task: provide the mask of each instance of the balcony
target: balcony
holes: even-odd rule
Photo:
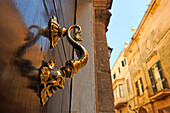
[[[114,104],[116,109],[117,109],[126,105],[127,103],[127,96],[126,98],[127,92],[125,90],[125,78],[120,78],[122,79],[116,79],[112,85],[113,85],[114,99]]]
[[[125,97],[121,97],[117,99],[114,101],[115,108],[118,109],[118,108],[126,106],[127,102],[127,98]]]
[[[150,97],[151,101],[153,101],[158,100],[167,96],[170,95],[170,89],[168,88],[168,84],[165,78],[161,79],[163,80],[159,79],[158,80],[155,84],[152,85],[152,86],[154,94],[151,96]]]
[[[125,78],[120,78],[122,79],[117,79],[113,82],[112,87],[113,85],[113,90],[117,85],[121,84],[124,84],[125,82]]]
[[[160,99],[170,95],[170,89],[163,89],[159,91],[150,97],[151,101],[159,100]]]

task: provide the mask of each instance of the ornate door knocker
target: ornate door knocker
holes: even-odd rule
[[[56,17],[53,16],[53,17],[49,19],[49,22],[47,27],[45,28],[44,29],[42,34],[49,39],[50,43],[50,48],[54,48],[59,40],[66,35],[67,35],[67,39],[71,45],[75,48],[76,53],[78,57],[78,59],[73,59],[69,60],[64,64],[66,65],[59,68],[60,69],[55,69],[54,66],[56,62],[51,60],[47,63],[43,64],[39,70],[40,86],[40,100],[42,105],[44,106],[46,102],[47,102],[49,97],[51,97],[54,92],[55,94],[55,91],[60,89],[64,89],[63,83],[65,82],[65,78],[67,77],[72,78],[74,75],[76,73],[87,64],[88,60],[88,53],[86,49],[79,43],[76,41],[82,41],[81,34],[80,36],[81,31],[81,27],[78,25],[74,25],[70,27],[66,30],[65,28],[60,27],[56,20]],[[73,36],[72,38],[70,32],[74,29],[78,29],[78,31],[73,34]]]

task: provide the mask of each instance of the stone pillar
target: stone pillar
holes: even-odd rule
[[[108,2],[106,1],[107,2],[101,1],[103,2],[94,2],[95,24],[94,22],[95,30],[95,34],[94,38],[95,46],[95,64],[96,82],[96,98],[97,110],[95,110],[99,113],[114,113],[114,104],[113,95],[111,78],[110,71],[109,59],[108,48],[107,44],[106,37],[107,26],[109,22],[111,14],[110,13],[108,10],[107,5]],[[102,5],[102,6],[106,6],[105,9],[103,7],[99,7]],[[105,2],[106,4],[106,5],[104,4]]]

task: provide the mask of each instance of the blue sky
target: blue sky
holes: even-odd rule
[[[131,38],[133,35],[133,33],[131,31],[132,26],[136,28],[138,28],[138,26],[140,23],[151,1],[152,0],[113,0],[112,7],[110,11],[112,14],[108,28],[107,34],[106,32],[108,46],[109,46],[113,49],[110,60],[110,67],[111,69],[114,64],[121,51],[123,50],[125,42],[127,41],[130,42]]]

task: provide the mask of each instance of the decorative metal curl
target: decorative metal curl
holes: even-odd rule
[[[50,43],[50,48],[54,48],[57,44],[60,39],[60,38],[64,36],[66,32],[66,29],[62,27],[61,28],[57,21],[57,18],[55,16],[51,16],[53,17],[49,19],[48,25],[45,29],[44,27],[44,31],[43,35],[49,39]]]
[[[55,45],[57,45],[57,43],[62,36],[67,35],[67,39],[71,45],[75,48],[76,53],[78,57],[78,59],[72,59],[68,60],[65,64],[65,66],[61,67],[58,69],[53,68],[55,64],[55,61],[50,60],[48,63],[44,63],[39,70],[40,84],[40,100],[43,106],[47,102],[49,97],[51,97],[54,92],[55,94],[55,91],[60,89],[64,89],[63,83],[65,82],[65,77],[69,77],[70,78],[74,77],[75,72],[76,73],[87,64],[88,60],[88,53],[86,49],[79,43],[76,41],[82,41],[81,34],[81,27],[78,25],[74,25],[69,28],[66,34],[66,29],[59,26],[60,25],[56,22],[56,18],[53,16],[49,21],[48,27],[45,28],[44,31],[43,35],[47,37],[50,41],[50,48],[54,48]],[[78,29],[78,31],[73,34],[73,38],[72,39],[70,32],[74,29]]]

